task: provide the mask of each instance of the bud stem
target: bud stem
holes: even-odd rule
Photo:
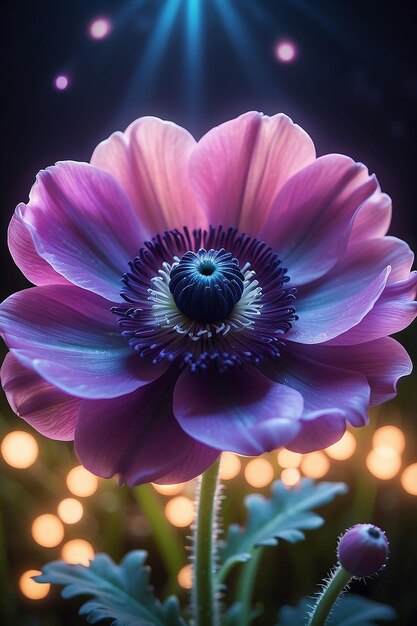
[[[194,550],[193,575],[192,606],[195,626],[218,626],[220,622],[219,609],[216,594],[215,571],[217,530],[216,526],[218,478],[220,458],[202,475],[199,493],[197,497],[197,516],[194,529],[193,552]]]
[[[352,575],[345,570],[342,566],[338,566],[332,574],[326,586],[320,595],[314,608],[307,626],[324,626],[326,623],[332,608],[337,599],[352,578]]]

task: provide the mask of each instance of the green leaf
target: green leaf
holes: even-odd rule
[[[342,598],[335,606],[326,626],[378,626],[378,621],[392,621],[396,616],[396,612],[392,607],[378,602],[372,601],[362,596],[353,594],[342,596]],[[304,598],[297,607],[283,606],[279,613],[277,626],[290,626],[306,624],[314,603],[313,598]]]
[[[268,499],[259,494],[251,494],[245,498],[248,515],[246,528],[242,529],[238,524],[232,524],[229,528],[226,540],[220,547],[220,557],[221,567],[218,577],[221,582],[236,563],[248,561],[251,557],[252,550],[258,546],[276,546],[280,538],[292,543],[303,540],[305,536],[304,530],[316,529],[322,525],[324,521],[322,517],[310,510],[331,501],[336,495],[346,493],[348,487],[343,483],[315,482],[310,479],[302,479],[297,487],[290,489],[286,488],[281,481],[274,482],[272,486],[272,497]]]
[[[79,614],[87,616],[88,623],[94,624],[105,619],[112,619],[111,626],[183,626],[185,623],[179,615],[178,601],[176,597],[170,597],[162,603],[154,597],[153,590],[149,583],[149,567],[145,566],[147,552],[138,550],[128,553],[117,566],[107,554],[97,554],[89,567],[69,564],[63,561],[55,561],[48,564],[43,568],[43,573],[35,578],[38,582],[46,582],[65,586],[60,595],[67,599],[80,595],[89,595],[93,598],[82,605]]]

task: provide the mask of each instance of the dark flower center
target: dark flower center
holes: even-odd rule
[[[209,323],[218,321],[228,317],[241,297],[244,289],[244,276],[239,268],[238,261],[222,248],[218,250],[201,248],[198,252],[187,251],[173,268],[170,273],[169,287],[177,307],[186,317],[197,321]]]

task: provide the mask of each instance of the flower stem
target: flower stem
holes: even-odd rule
[[[340,565],[332,574],[326,586],[317,601],[307,626],[324,626],[328,618],[330,612],[334,604],[339,596],[350,581],[353,576]]]
[[[240,611],[239,626],[247,626],[251,623],[252,601],[254,586],[258,570],[261,557],[263,553],[263,548],[259,546],[252,550],[251,554],[251,558],[243,567],[239,583],[237,597],[240,604]]]
[[[197,516],[194,528],[194,560],[192,600],[195,626],[218,626],[220,622],[218,604],[216,598],[215,569],[216,549],[216,519],[218,478],[220,458],[203,474],[197,499]]]

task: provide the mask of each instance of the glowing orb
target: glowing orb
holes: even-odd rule
[[[348,431],[346,431],[340,440],[334,444],[325,449],[325,451],[332,459],[339,460],[346,460],[352,456],[356,448],[356,441],[353,435]]]
[[[21,575],[19,581],[19,587],[22,594],[26,597],[32,600],[38,600],[46,597],[49,592],[51,585],[48,583],[38,583],[31,578],[42,573],[38,570],[28,570]]]
[[[61,556],[64,561],[73,564],[79,564],[89,566],[89,562],[94,558],[94,548],[88,541],[81,539],[74,539],[65,543],[61,551]]]
[[[387,446],[391,447],[395,450],[400,454],[402,453],[405,447],[405,438],[404,434],[402,430],[396,426],[392,425],[387,425],[381,427],[376,430],[373,436],[372,441],[374,447],[383,446]]]
[[[295,468],[299,466],[301,461],[301,454],[299,453],[293,452],[284,448],[278,452],[277,460],[280,467],[285,468]]]
[[[44,547],[54,547],[61,543],[64,536],[64,528],[62,523],[59,518],[51,514],[42,514],[33,521],[31,532],[34,540],[40,545]]]
[[[98,480],[96,476],[91,473],[82,466],[77,466],[68,473],[66,482],[69,490],[75,495],[81,497],[87,497],[95,493],[98,487]]]
[[[194,519],[194,506],[192,501],[184,496],[177,496],[168,501],[165,508],[165,513],[170,523],[177,527],[186,527],[191,525]]]
[[[245,479],[252,487],[259,488],[265,487],[271,483],[274,477],[274,471],[270,462],[265,459],[259,458],[250,461],[246,466],[244,471]]]
[[[290,467],[283,470],[280,477],[283,484],[287,487],[293,487],[299,482],[300,478],[300,473],[298,469],[293,467]]]
[[[57,90],[62,91],[66,90],[68,88],[69,84],[69,77],[66,75],[62,74],[57,76],[54,80],[54,84]]]
[[[324,453],[320,451],[306,454],[303,458],[301,462],[301,469],[305,476],[317,479],[323,477],[328,471],[330,467],[330,463],[328,459]]]
[[[241,467],[241,462],[238,456],[232,453],[228,452],[224,452],[221,457],[220,474],[220,478],[223,480],[229,480],[235,478],[239,474]]]
[[[5,461],[12,467],[20,469],[25,469],[32,465],[37,459],[39,450],[38,445],[34,437],[29,433],[22,431],[14,431],[7,434],[4,438],[1,444],[1,453]]]
[[[401,476],[401,483],[405,491],[411,495],[417,496],[417,463],[414,463],[406,468],[403,472]]]
[[[175,495],[180,494],[182,490],[185,484],[186,483],[182,483],[167,485],[161,485],[154,483],[152,483],[153,488],[159,493],[163,495]]]
[[[110,21],[106,18],[102,17],[103,18],[97,18],[92,21],[89,26],[89,33],[92,38],[98,40],[106,38],[110,33],[112,29],[112,25]]]
[[[77,523],[81,519],[83,515],[83,508],[82,504],[78,500],[71,498],[66,498],[59,503],[57,510],[59,516],[64,523],[71,524]]]
[[[366,464],[370,472],[377,478],[383,480],[387,480],[393,478],[399,471],[401,467],[401,458],[397,451],[390,446],[384,445],[372,449],[368,455],[366,460]]]
[[[177,577],[178,583],[182,588],[187,589],[191,589],[192,587],[192,568],[191,564],[187,564],[180,570]]]
[[[297,56],[297,48],[294,43],[288,40],[281,40],[276,44],[275,49],[275,56],[278,61],[282,63],[289,63],[295,60]]]

